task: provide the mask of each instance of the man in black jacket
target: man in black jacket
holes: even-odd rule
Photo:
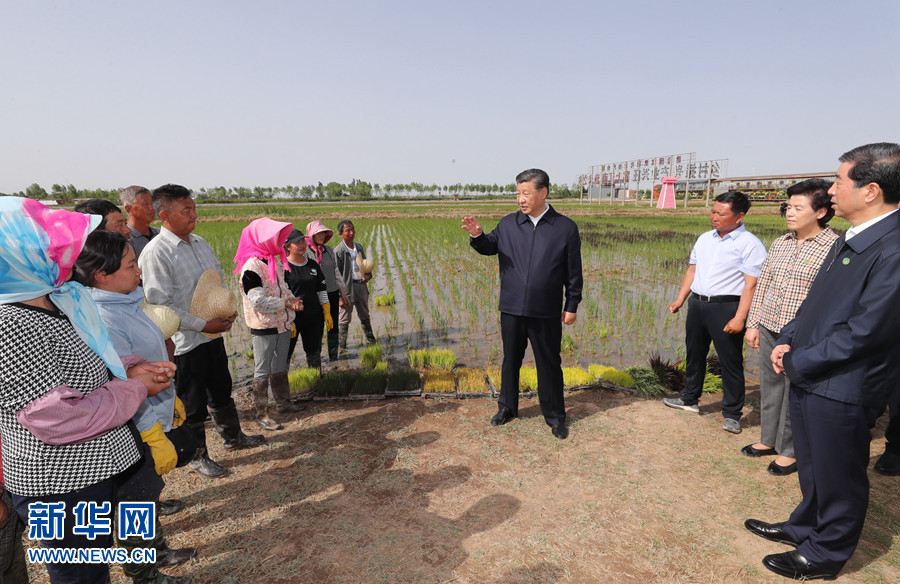
[[[798,549],[764,557],[764,566],[783,576],[798,579],[831,578],[839,572],[854,551],[862,533],[869,497],[868,469],[872,426],[895,387],[899,368],[895,350],[900,340],[900,215],[896,209],[900,198],[900,144],[881,143],[858,147],[841,156],[836,180],[829,191],[837,216],[846,218],[851,225],[846,234],[835,242],[794,319],[783,327],[770,358],[776,373],[786,373],[791,381],[790,413],[802,500],[786,522],[769,524],[750,518],[745,524],[750,531],[769,540],[794,546]]]
[[[505,216],[493,231],[485,234],[476,218],[463,217],[462,226],[471,236],[470,245],[482,255],[499,255],[501,330],[504,354],[498,412],[491,420],[491,425],[502,425],[518,415],[519,371],[529,340],[535,356],[538,380],[538,395],[543,414],[555,437],[565,439],[568,435],[563,394],[563,379],[560,354],[562,331],[561,322],[571,326],[575,321],[583,284],[579,233],[575,222],[555,211],[546,201],[549,189],[549,176],[543,170],[529,169],[516,176],[518,212]]]

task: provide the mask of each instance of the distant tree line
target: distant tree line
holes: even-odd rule
[[[404,184],[381,184],[354,179],[348,185],[332,181],[326,184],[319,182],[315,185],[272,187],[219,187],[191,189],[198,200],[215,201],[236,201],[282,199],[294,200],[315,199],[335,200],[344,199],[365,200],[379,198],[398,199],[461,198],[486,197],[510,197],[515,195],[517,185],[477,184],[427,185],[415,182]],[[73,184],[65,185],[53,184],[49,192],[35,182],[23,191],[7,194],[42,200],[70,201],[77,199],[99,198],[118,201],[119,192],[125,187],[112,189],[78,189]],[[580,196],[580,188],[574,185],[551,185],[551,198],[571,198]]]

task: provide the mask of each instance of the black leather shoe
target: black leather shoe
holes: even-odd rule
[[[198,457],[195,457],[192,461],[188,463],[189,468],[207,477],[214,478],[222,477],[228,473],[228,470],[211,459],[206,455]]]
[[[491,425],[496,426],[504,425],[512,419],[517,417],[509,408],[505,407],[500,407],[497,413],[492,417],[491,421]]]
[[[750,444],[742,448],[740,452],[744,455],[750,457],[759,457],[771,455],[776,455],[777,453],[774,448],[762,449],[758,449],[754,448],[752,444]]]
[[[832,580],[836,578],[838,571],[830,571],[818,568],[814,566],[796,550],[787,552],[765,556],[763,560],[763,565],[768,569],[775,573],[788,578],[807,580],[819,579]]]
[[[783,531],[784,522],[776,523],[767,523],[754,519],[747,519],[744,524],[750,532],[763,538],[771,541],[796,547],[800,544],[795,541]]]
[[[900,454],[891,450],[885,450],[885,451],[875,464],[874,466],[874,470],[881,474],[889,476],[896,476],[900,475]]]
[[[223,447],[227,450],[255,447],[265,443],[265,438],[261,435],[246,435],[242,431],[236,440],[228,441],[223,444]]]
[[[168,547],[157,552],[155,567],[159,568],[179,565],[184,563],[197,556],[199,552],[194,548],[187,548],[173,549]]]
[[[551,430],[554,437],[563,440],[567,438],[569,434],[567,426],[563,423],[564,424],[554,425]]]
[[[797,471],[797,466],[796,462],[793,463],[787,466],[781,466],[772,461],[769,465],[767,469],[767,473],[777,476],[787,476]]]
[[[159,500],[156,505],[156,511],[159,516],[165,516],[172,515],[180,511],[183,507],[183,501],[178,499]]]

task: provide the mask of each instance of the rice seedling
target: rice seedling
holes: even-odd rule
[[[354,385],[359,372],[351,369],[332,369],[323,375],[316,390],[317,395],[328,397],[340,397],[349,395]]]
[[[666,389],[660,385],[655,372],[650,368],[646,366],[636,366],[630,367],[625,370],[632,378],[635,381],[633,386],[637,394],[644,397],[657,397],[666,393]]]
[[[427,349],[421,349],[419,350],[411,350],[408,354],[408,361],[411,367],[418,368],[426,368],[430,362],[430,351]]]
[[[571,387],[587,385],[591,384],[595,382],[595,377],[585,369],[580,367],[565,367],[562,369],[563,375],[563,382],[566,387]]]
[[[635,386],[635,380],[627,371],[621,371],[609,366],[595,365],[589,366],[588,371],[591,376],[598,380],[605,380],[620,386],[630,388]]]
[[[721,373],[719,373],[714,373],[714,366],[713,368],[708,361],[707,366],[706,374],[704,378],[703,389],[703,393],[719,393],[723,391],[723,383]],[[719,365],[718,370],[721,372],[721,368]],[[718,365],[718,359],[716,359],[716,365]]]
[[[424,372],[423,393],[455,393],[456,390],[454,376],[452,371],[445,369],[428,369]]]
[[[391,391],[412,391],[420,389],[421,385],[421,380],[419,372],[415,369],[405,367],[401,367],[390,372],[388,379],[388,386]]]
[[[490,367],[486,368],[488,379],[494,390],[498,392],[500,391],[501,387],[502,374],[500,369],[496,367]]]
[[[360,352],[360,357],[361,365],[366,369],[374,369],[378,363],[382,360],[383,352],[381,345],[377,344],[364,347]]]
[[[533,391],[537,391],[538,383],[536,367],[522,367],[520,370],[519,386],[520,392]]]
[[[571,335],[567,334],[563,334],[561,341],[561,353],[566,354],[570,354],[575,352],[575,340]]]
[[[352,394],[369,395],[375,395],[384,393],[387,377],[387,362],[381,361],[370,369],[361,371],[356,378],[351,391]]]
[[[488,392],[488,388],[485,380],[486,370],[479,368],[458,368],[456,372],[458,388],[459,393],[464,394],[480,394]]]
[[[395,304],[396,300],[393,292],[392,291],[386,294],[375,296],[375,302],[376,306],[391,306]]]
[[[422,349],[409,351],[408,360],[412,367],[421,368],[434,368],[450,370],[455,365],[457,358],[456,353],[448,349]]]
[[[450,370],[455,366],[457,359],[457,354],[451,350],[447,349],[431,349],[431,366],[436,368]]]
[[[305,394],[315,389],[319,382],[320,378],[320,374],[319,370],[311,368],[298,368],[289,372],[288,376],[291,393],[293,395],[300,395]]]

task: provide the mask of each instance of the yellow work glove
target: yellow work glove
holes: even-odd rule
[[[177,396],[175,397],[174,412],[172,426],[174,428],[181,426],[186,420],[186,414],[184,405],[182,401]]]
[[[291,334],[291,338],[293,339],[297,337],[297,332],[296,323],[294,322],[292,323]]]
[[[328,331],[333,330],[334,324],[332,316],[330,312],[330,304],[327,303],[322,305],[324,313],[325,324]]]
[[[152,456],[154,460],[156,472],[161,476],[176,467],[178,460],[176,449],[166,436],[161,425],[158,421],[152,428],[141,433],[142,440],[150,447]]]

